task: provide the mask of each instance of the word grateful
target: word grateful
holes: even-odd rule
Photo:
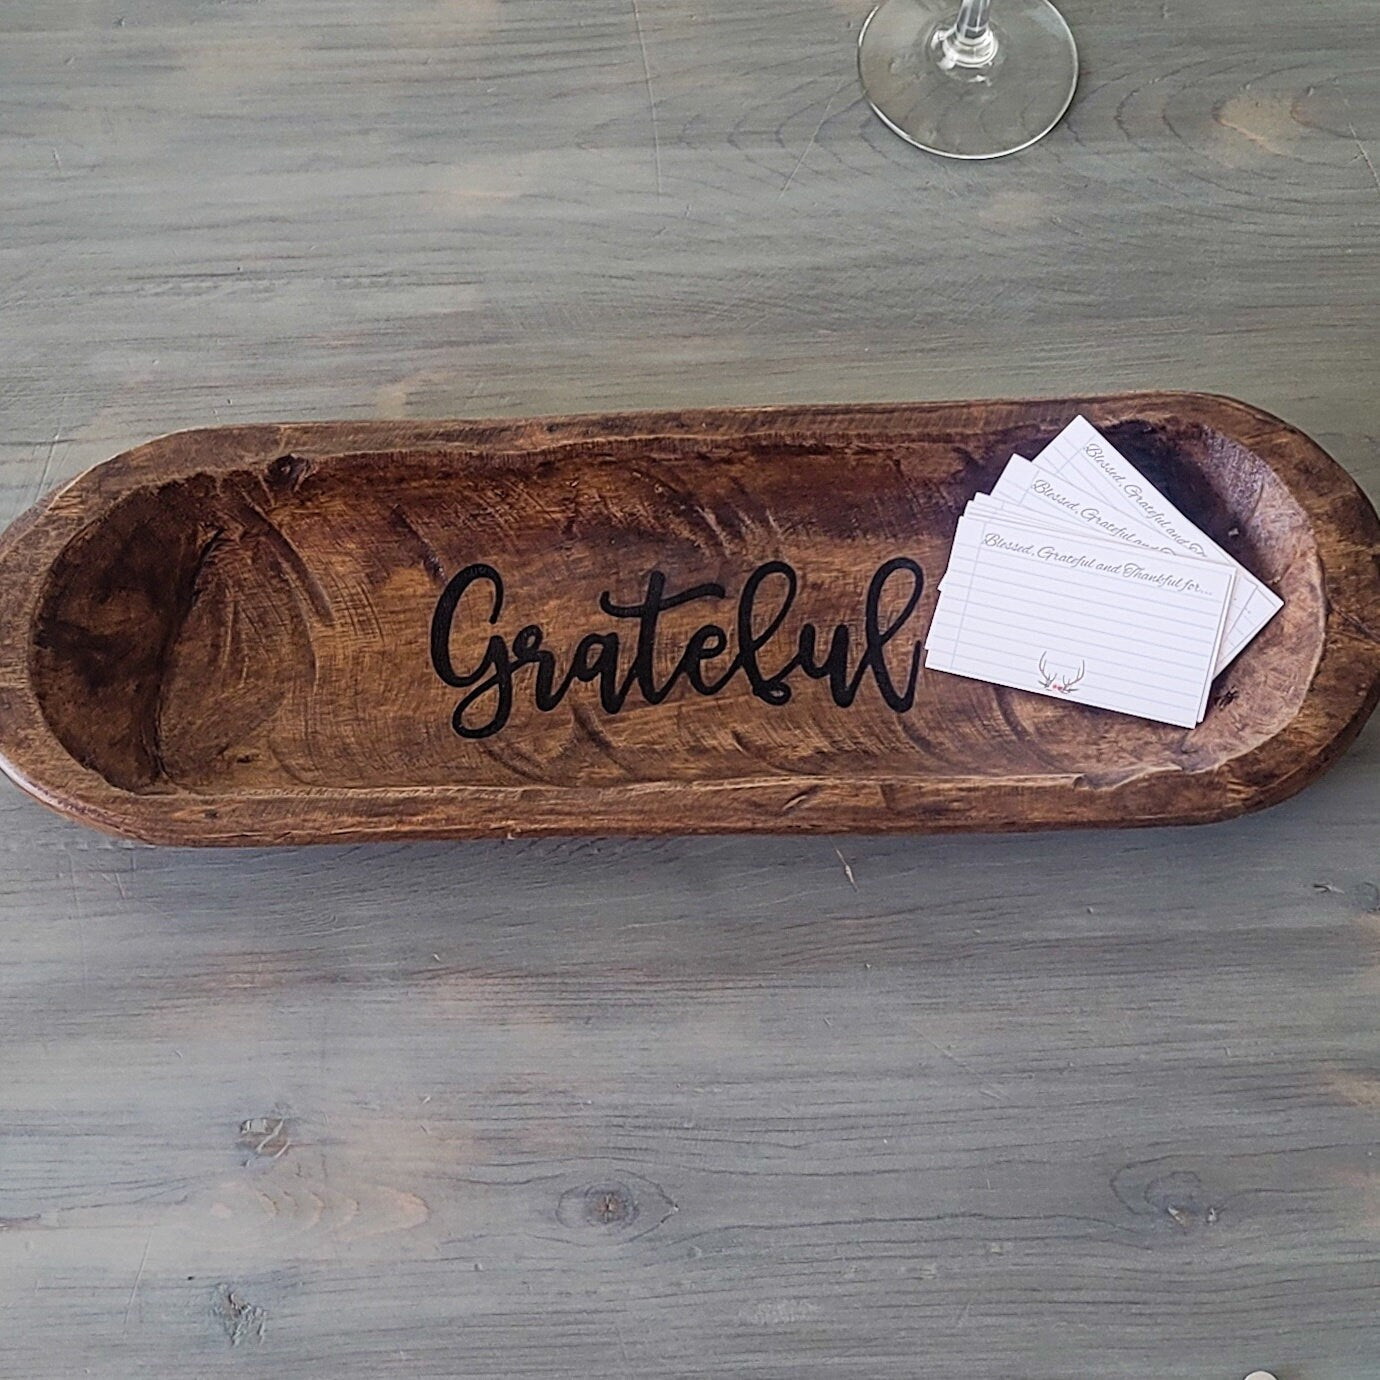
[[[780,560],[759,565],[744,582],[732,620],[702,623],[684,642],[672,671],[658,682],[654,671],[661,614],[690,603],[725,599],[726,587],[711,581],[668,594],[666,573],[655,569],[647,575],[644,597],[632,604],[615,603],[609,590],[599,596],[598,607],[606,616],[632,625],[626,630],[594,631],[581,638],[561,669],[563,658],[547,646],[547,632],[538,624],[526,624],[509,637],[492,632],[477,663],[457,669],[452,650],[457,623],[497,625],[505,607],[505,582],[496,567],[479,561],[462,569],[448,582],[438,601],[431,624],[431,661],[443,683],[467,691],[451,716],[455,733],[466,739],[484,739],[502,730],[512,716],[517,675],[530,669],[532,698],[538,711],[554,711],[575,683],[596,684],[602,710],[617,715],[634,692],[650,705],[661,704],[682,681],[701,696],[716,696],[739,678],[757,699],[777,707],[792,699],[794,674],[825,682],[836,706],[850,707],[864,681],[870,676],[887,707],[900,714],[913,707],[922,645],[913,643],[899,689],[884,654],[918,607],[924,582],[923,570],[913,559],[897,556],[883,563],[872,576],[863,603],[861,644],[855,649],[849,625],[838,623],[826,639],[811,621],[802,623],[792,641],[779,635],[796,601],[800,582],[793,567]],[[895,579],[905,599],[883,625],[881,612],[887,587]],[[624,643],[632,646],[631,657],[623,664]]]

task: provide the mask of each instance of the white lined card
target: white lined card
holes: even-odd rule
[[[1077,528],[1100,540],[1121,541],[1170,554],[1185,555],[1184,551],[1163,534],[1139,521],[1120,507],[1108,504],[1067,478],[1042,468],[1033,462],[1014,455],[992,490],[991,499],[1038,516],[1040,521],[1059,521]],[[1230,560],[1224,555],[1204,554],[1205,559]]]
[[[1234,566],[1090,538],[1074,528],[1039,529],[1003,514],[977,512],[961,517],[949,566],[941,583],[941,598],[926,641],[925,667],[1191,728],[1202,719],[1235,578]]]
[[[1215,669],[1219,671],[1232,661],[1282,607],[1283,601],[1190,521],[1140,474],[1130,462],[1082,416],[1077,416],[1034,460],[1035,467],[1065,480],[1114,506],[1140,526],[1138,530],[1157,532],[1183,554],[1207,560],[1230,561],[1239,574]]]

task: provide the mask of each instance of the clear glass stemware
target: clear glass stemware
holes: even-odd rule
[[[1049,0],[999,0],[992,15],[991,0],[963,0],[955,14],[954,0],[884,0],[867,18],[859,38],[859,70],[863,88],[875,113],[898,135],[923,149],[954,158],[983,159],[1003,156],[1032,145],[1058,123],[1072,101],[1078,73],[1077,49],[1067,24]]]

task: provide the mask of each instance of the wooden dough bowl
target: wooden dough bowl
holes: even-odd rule
[[[1324,771],[1357,734],[1380,692],[1380,526],[1366,497],[1315,443],[1275,418],[1231,399],[1161,392],[1090,399],[697,411],[512,421],[266,425],[178,433],[120,455],[48,497],[0,538],[0,762],[36,798],[86,823],[146,841],[179,844],[307,843],[378,838],[597,833],[967,831],[1192,823],[1222,819],[1285,799]],[[905,694],[959,514],[970,495],[990,487],[1013,450],[1032,455],[1081,410],[1189,516],[1285,598],[1284,609],[1215,684],[1207,719],[1192,732],[929,671]]]

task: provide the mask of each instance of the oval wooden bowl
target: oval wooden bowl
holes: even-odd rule
[[[58,810],[107,830],[158,843],[245,844],[504,834],[995,830],[1207,822],[1280,801],[1320,774],[1355,736],[1380,693],[1380,528],[1366,497],[1317,445],[1277,419],[1231,399],[1162,393],[1087,399],[705,411],[524,421],[271,425],[177,433],[112,459],[47,498],[0,538],[0,762],[19,785]],[[1081,410],[1183,510],[1285,598],[1284,609],[1218,681],[1206,720],[1191,732],[926,671],[910,708],[887,704],[874,674],[861,674],[855,697],[799,672],[772,687],[812,623],[821,655],[847,627],[842,669],[851,676],[864,650],[864,603],[880,567],[900,573],[876,594],[884,622],[924,575],[919,602],[885,653],[899,685],[928,623],[958,514],[974,491],[988,489],[1014,449],[1032,455]],[[762,567],[755,613],[739,627],[744,589]],[[777,621],[756,652],[757,684],[741,649]],[[653,628],[646,612],[649,593],[665,606]]]

